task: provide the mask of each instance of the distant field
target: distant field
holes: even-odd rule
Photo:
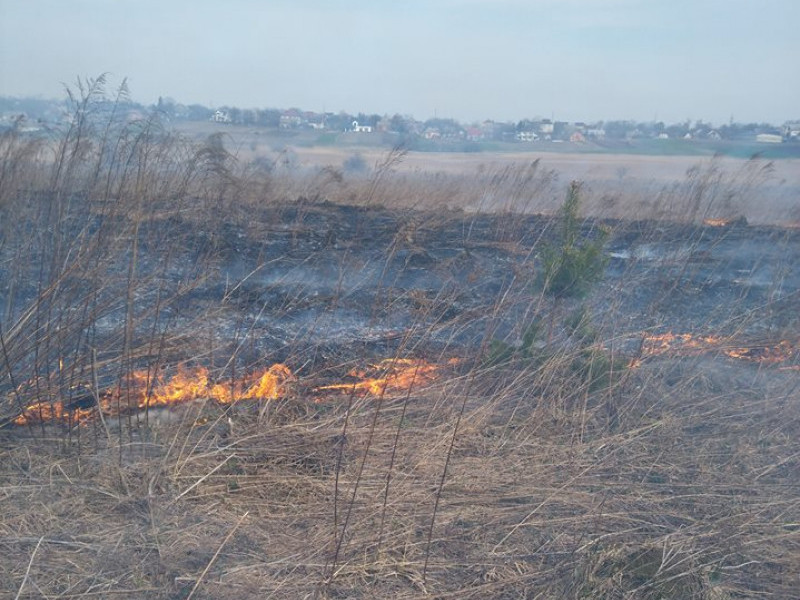
[[[457,173],[468,173],[490,165],[498,166],[528,162],[538,159],[548,168],[555,169],[566,179],[578,179],[588,181],[619,181],[628,178],[652,181],[659,183],[670,183],[684,179],[687,170],[697,165],[710,162],[711,157],[697,156],[659,156],[640,154],[601,154],[535,151],[529,152],[442,153],[409,152],[399,166],[399,170]],[[388,152],[384,149],[367,148],[314,147],[291,146],[303,166],[340,166],[345,159],[359,152],[370,164],[380,160]],[[789,186],[800,186],[800,158],[773,161],[775,178]],[[739,170],[748,160],[721,156],[718,160],[721,167],[732,172]]]
[[[526,212],[550,212],[563,194],[563,188],[571,180],[580,180],[593,200],[586,205],[587,213],[593,216],[608,216],[638,218],[647,217],[681,187],[691,186],[690,173],[699,172],[709,179],[702,185],[719,185],[718,203],[725,195],[734,200],[725,217],[744,216],[750,223],[798,226],[800,219],[800,159],[750,161],[729,157],[659,156],[616,154],[581,154],[534,152],[496,153],[436,153],[408,152],[392,169],[412,180],[443,174],[455,179],[475,177],[484,181],[492,174],[500,174],[539,160],[540,172],[549,171],[553,174],[551,203],[532,203],[523,208]],[[348,158],[360,153],[367,165],[374,168],[385,160],[388,152],[381,149],[309,148],[293,147],[290,154],[300,167],[341,167]],[[503,209],[504,198],[495,198],[488,203],[482,199],[478,205],[466,192],[450,201],[450,207],[493,211]]]
[[[567,182],[574,180],[583,182],[589,199],[585,208],[588,215],[644,218],[661,215],[662,207],[679,188],[689,186],[690,173],[702,172],[707,186],[717,181],[717,203],[724,196],[733,201],[725,209],[727,217],[744,216],[750,223],[797,226],[800,221],[800,158],[767,159],[762,157],[752,160],[730,156],[587,152],[576,144],[542,143],[527,146],[505,144],[516,151],[456,152],[431,152],[409,151],[391,164],[391,174],[412,188],[430,190],[430,177],[439,177],[441,186],[459,187],[461,192],[447,194],[409,193],[410,204],[436,206],[446,202],[448,207],[472,210],[509,210],[507,199],[491,183],[493,177],[505,177],[512,171],[538,161],[538,177],[552,175],[548,194],[537,188],[537,202],[516,203],[513,209],[528,212],[549,212],[559,203]],[[262,160],[290,170],[300,176],[327,167],[344,172],[346,181],[371,178],[392,151],[377,138],[364,137],[364,142],[375,141],[375,146],[333,143],[319,145],[317,141],[332,142],[331,134],[280,132],[193,122],[181,131],[198,140],[214,132],[224,133],[225,145],[242,161]],[[364,171],[357,173],[347,172],[346,161],[360,156]],[[326,197],[340,201],[345,199],[340,190],[325,189]],[[524,199],[524,190],[515,190],[516,197]]]

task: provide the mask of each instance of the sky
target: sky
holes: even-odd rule
[[[0,0],[0,95],[58,98],[78,79],[108,73],[113,86],[126,78],[134,100],[150,105],[163,95],[182,103],[247,108],[297,108],[316,111],[413,115],[417,118],[450,117],[467,123],[485,120],[516,121],[525,118],[549,118],[566,121],[633,120],[672,123],[701,120],[718,125],[729,121],[781,123],[800,119],[800,0],[214,0]]]

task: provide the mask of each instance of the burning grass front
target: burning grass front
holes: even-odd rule
[[[539,372],[516,373],[510,384],[487,394],[487,382],[501,373],[468,369],[411,394],[388,394],[381,402],[355,397],[321,405],[298,397],[256,406],[188,410],[182,422],[140,429],[128,439],[27,440],[5,432],[2,465],[2,586],[6,597],[66,596],[189,597],[230,598],[269,596],[424,597],[428,592],[445,597],[531,597],[542,593],[559,597],[661,597],[670,589],[680,597],[733,598],[760,592],[789,598],[797,583],[794,566],[800,553],[796,383],[787,375],[768,377],[729,366],[708,380],[708,364],[692,356],[643,365],[617,393],[620,412],[612,429],[604,397],[577,398]],[[463,400],[467,402],[442,489],[438,489]],[[430,527],[438,494],[437,518]]]

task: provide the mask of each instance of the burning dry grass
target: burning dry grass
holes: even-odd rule
[[[750,265],[733,291],[756,308],[706,307],[701,317],[683,313],[682,294],[700,296],[710,280],[711,251],[748,228],[743,221],[729,222],[764,171],[754,161],[744,181],[727,181],[715,165],[692,172],[642,213],[695,223],[697,228],[649,221],[631,225],[638,250],[618,253],[626,271],[573,319],[570,302],[536,290],[541,246],[552,239],[553,222],[520,216],[559,205],[558,178],[539,163],[476,172],[472,178],[393,172],[403,152],[388,155],[368,178],[348,179],[335,167],[301,175],[239,164],[217,137],[194,149],[160,130],[155,121],[99,130],[78,119],[53,148],[6,136],[0,145],[6,179],[0,187],[0,223],[4,304],[0,318],[2,381],[0,449],[0,598],[422,598],[693,598],[790,597],[795,594],[800,553],[800,409],[797,378],[797,293],[776,258],[771,282],[761,283],[761,265]],[[303,285],[323,272],[304,269],[315,260],[338,272],[332,287]],[[654,298],[641,315],[621,306],[640,289]],[[657,262],[653,256],[678,231],[679,250]],[[595,198],[591,209],[626,212],[619,202]],[[94,87],[78,102],[77,116],[90,116]],[[359,325],[320,325],[331,314]],[[492,217],[441,206],[497,210]],[[368,293],[351,283],[374,274]],[[378,326],[402,312],[402,327]],[[311,327],[289,329],[301,316]],[[424,283],[444,273],[443,285]]]
[[[182,423],[138,431],[123,443],[89,440],[25,442],[18,438],[2,455],[3,530],[0,537],[4,550],[0,587],[12,596],[110,597],[334,597],[536,597],[665,597],[731,598],[760,592],[786,598],[793,593],[800,550],[796,382],[715,368],[716,380],[707,380],[707,365],[695,359],[667,359],[659,365],[647,364],[609,397],[581,398],[544,383],[541,373],[518,374],[512,383],[488,395],[482,383],[498,373],[471,370],[410,394],[389,394],[380,402],[357,399],[319,404],[297,396],[260,407],[189,408]],[[616,425],[609,429],[611,396],[617,401]],[[455,441],[452,435],[464,400],[464,413]],[[664,382],[678,370],[681,375],[672,386]],[[430,528],[438,494],[437,517]]]

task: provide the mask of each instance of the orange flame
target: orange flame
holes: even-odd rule
[[[703,224],[707,226],[718,227],[722,227],[730,225],[734,221],[733,219],[717,218],[707,218],[703,220]]]
[[[649,334],[644,337],[642,348],[642,354],[649,356],[678,352],[682,354],[695,354],[705,352],[722,344],[725,339],[717,336],[697,336],[689,333],[675,334],[671,332],[661,334]]]
[[[784,362],[790,360],[797,351],[788,340],[782,340],[776,344],[748,347],[740,347],[723,349],[723,353],[731,358],[763,363],[774,364]]]
[[[138,371],[131,374],[133,379],[146,384],[140,392],[139,408],[150,406],[161,406],[208,398],[223,404],[229,404],[246,399],[275,399],[286,393],[286,383],[295,379],[290,369],[284,364],[274,364],[261,374],[251,375],[241,381],[230,384],[213,383],[206,368],[201,366],[190,370],[179,368],[177,374],[167,381],[158,380],[147,385],[147,371]]]
[[[407,390],[416,385],[423,385],[434,380],[439,367],[435,364],[409,359],[384,359],[377,363],[369,365],[369,370],[351,370],[347,375],[358,380],[353,382],[328,385],[315,388],[315,391],[337,390],[346,393],[362,392],[374,395],[380,395],[390,391]]]
[[[82,397],[89,400],[89,407],[77,406],[78,402],[44,401],[31,404],[11,422],[17,425],[54,421],[73,423],[82,423],[93,417],[98,409],[107,415],[115,415],[122,411],[177,405],[198,400],[209,399],[226,406],[242,400],[275,399],[288,395],[289,384],[297,379],[290,368],[282,364],[274,364],[262,372],[248,375],[236,382],[220,383],[213,380],[207,368],[179,366],[176,373],[170,378],[144,370],[133,371],[124,378],[120,385],[99,394],[99,408],[86,390]],[[339,383],[314,388],[315,394],[331,391],[364,393],[374,395],[409,389],[415,385],[423,385],[435,380],[439,366],[420,360],[395,358],[382,360],[363,369],[353,369],[347,375],[355,380],[350,383]],[[459,359],[451,359],[447,364],[456,365]]]
[[[672,354],[686,356],[698,355],[717,351],[732,359],[749,361],[761,364],[777,364],[786,362],[798,355],[798,348],[786,339],[776,343],[743,346],[736,342],[730,337],[726,337],[706,335],[695,335],[687,333],[677,334],[668,332],[663,334],[648,334],[644,336],[641,352],[643,358],[665,354]],[[638,367],[641,363],[641,358],[631,360],[629,366],[633,368]],[[795,366],[789,365],[781,368],[796,370]]]
[[[262,373],[248,376],[242,381],[227,385],[215,383],[210,379],[208,369],[201,367],[190,369],[179,367],[177,372],[172,378],[155,377],[146,370],[135,371],[129,374],[118,389],[107,390],[99,395],[99,409],[106,414],[114,414],[116,406],[120,404],[131,407],[119,397],[129,394],[132,403],[137,409],[180,404],[201,399],[211,399],[221,404],[229,404],[248,399],[275,399],[286,394],[287,384],[296,379],[288,366],[281,364],[274,364]],[[31,403],[12,423],[19,425],[49,421],[82,422],[95,414],[95,408],[67,407],[63,401],[45,402]]]
[[[46,402],[37,402],[27,406],[23,413],[15,418],[12,422],[17,425],[25,425],[31,423],[57,421],[77,423],[85,420],[94,414],[92,409],[77,408],[73,409],[67,409],[61,401],[52,403]]]

